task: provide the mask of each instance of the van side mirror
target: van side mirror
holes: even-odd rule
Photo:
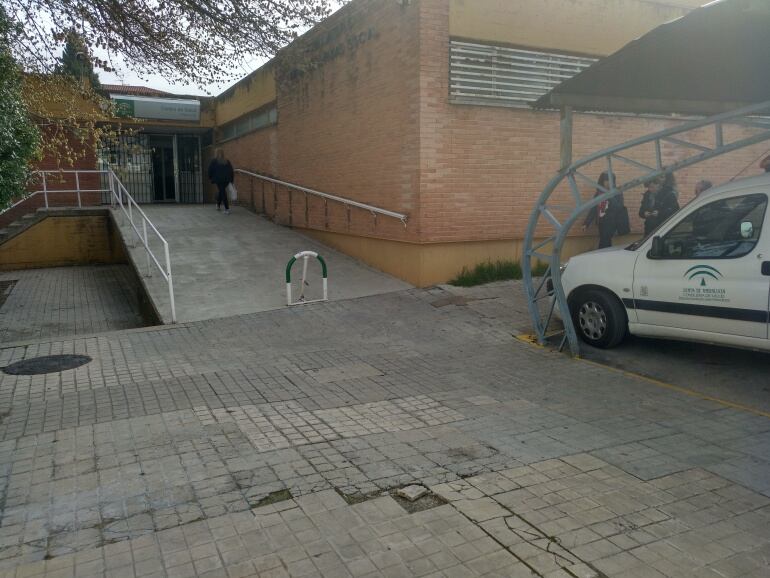
[[[649,258],[661,258],[664,252],[664,248],[663,239],[659,236],[654,236],[652,239],[652,243],[651,248],[648,254]]]

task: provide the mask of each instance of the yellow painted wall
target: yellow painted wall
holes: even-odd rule
[[[79,116],[85,119],[98,120],[107,119],[94,100],[83,97],[70,83],[54,76],[24,75],[23,90],[26,104],[34,114],[40,114],[52,118],[61,118],[75,116]]]
[[[616,51],[633,39],[646,33],[661,24],[679,17],[708,0],[450,0],[450,36],[545,49],[550,49],[595,55],[607,55]]]
[[[272,63],[268,63],[234,85],[216,98],[216,124],[219,126],[276,100],[276,85],[274,73],[274,67]]]
[[[0,245],[0,270],[11,270],[87,264],[103,264],[126,263],[127,261],[118,233],[108,215],[66,216],[47,217]]]
[[[54,77],[44,77],[27,74],[24,78],[23,88],[26,102],[33,112],[53,119],[76,117],[83,121],[119,122],[123,125],[130,128],[140,128],[148,125],[172,128],[213,128],[216,123],[216,104],[215,99],[201,98],[200,120],[196,122],[157,120],[148,120],[128,118],[116,118],[109,116],[102,111],[95,100],[85,97],[77,92],[67,81],[62,81]],[[182,95],[175,98],[184,98]]]
[[[364,262],[373,267],[420,287],[425,287],[447,282],[461,272],[464,267],[471,268],[480,263],[488,261],[505,260],[520,261],[523,251],[523,240],[517,239],[471,242],[421,244],[357,236],[317,230],[299,229],[305,234],[329,246]],[[597,238],[589,236],[568,238],[562,253],[563,261],[575,255],[595,249],[598,244]],[[616,245],[626,244],[639,237],[633,235],[614,240]]]

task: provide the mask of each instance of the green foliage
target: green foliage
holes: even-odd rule
[[[38,157],[40,136],[37,128],[30,118],[22,97],[22,81],[21,72],[10,51],[10,44],[13,32],[4,12],[0,6],[0,207],[4,206],[12,199],[23,193],[31,162]]]
[[[519,262],[498,260],[494,262],[489,261],[477,264],[473,269],[463,268],[460,274],[448,283],[452,285],[464,287],[470,287],[484,284],[496,281],[511,280],[517,280],[522,278],[522,270]],[[542,276],[548,267],[538,261],[532,270],[533,276]]]
[[[100,85],[98,74],[95,73],[92,59],[90,57],[88,49],[80,36],[77,33],[73,32],[67,35],[64,50],[55,69],[56,73],[70,76],[80,81],[86,79],[94,89],[98,89]]]
[[[499,261],[493,262],[490,261],[477,264],[473,269],[463,268],[460,274],[448,283],[456,286],[469,287],[484,284],[496,281],[518,279],[522,278],[522,271],[519,263],[511,261]]]

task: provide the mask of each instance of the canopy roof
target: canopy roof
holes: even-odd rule
[[[660,26],[556,87],[533,104],[534,108],[558,108],[570,105],[574,110],[640,113],[712,114],[770,100],[770,0],[721,0],[697,9],[674,21]]]

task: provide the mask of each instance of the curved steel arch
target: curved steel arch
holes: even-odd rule
[[[561,281],[561,252],[568,233],[575,221],[586,211],[611,198],[660,176],[760,142],[770,140],[770,119],[758,115],[770,113],[770,101],[709,117],[695,120],[605,149],[571,163],[554,177],[542,192],[530,217],[526,233],[522,266],[525,291],[536,337],[541,345],[547,339],[555,305],[563,312],[568,311],[567,301]],[[642,175],[623,183],[611,180],[609,189],[599,186],[598,182],[580,172],[581,168],[601,160],[605,161],[607,172],[618,174],[613,168],[613,163],[623,163],[645,171]],[[649,143],[654,143],[656,161],[654,167],[633,159],[622,153]],[[574,206],[560,207],[549,205],[550,196],[564,180],[568,182]],[[570,315],[562,315],[564,328],[561,348],[567,340],[573,355],[579,355],[579,344],[576,332]],[[714,146],[705,146],[679,137],[685,133],[704,128],[714,128]],[[665,142],[694,153],[670,164],[663,164],[662,145]],[[735,124],[758,130],[755,134],[732,140],[726,140],[723,128],[724,124]],[[584,202],[581,196],[577,182],[578,178],[603,193]],[[547,262],[546,272],[536,284],[532,274],[532,259]],[[554,210],[570,209],[569,217],[561,221],[554,215]],[[539,226],[545,226],[548,233],[536,244],[536,233]],[[542,313],[539,303],[544,300],[549,302]]]

